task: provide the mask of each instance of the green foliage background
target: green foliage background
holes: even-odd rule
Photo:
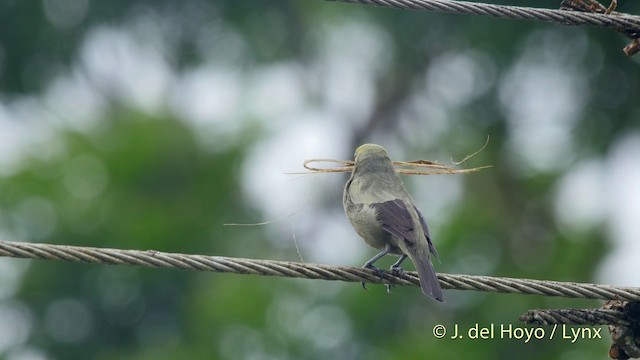
[[[456,203],[436,235],[442,262],[437,271],[450,272],[490,262],[487,275],[593,282],[596,268],[612,243],[598,223],[587,231],[562,231],[553,213],[553,189],[569,167],[581,160],[606,156],[617,138],[637,129],[640,68],[637,61],[621,54],[626,39],[613,32],[592,28],[565,28],[556,25],[385,9],[313,0],[182,1],[132,1],[88,2],[79,20],[65,27],[52,20],[51,11],[65,11],[64,1],[10,1],[0,5],[0,100],[6,105],[45,94],[49,84],[60,74],[83,70],[76,57],[89,33],[101,25],[126,29],[140,17],[156,19],[165,57],[177,73],[208,61],[202,49],[207,48],[214,61],[242,74],[273,63],[312,68],[331,28],[363,22],[383,38],[385,59],[369,59],[375,66],[371,76],[375,99],[369,115],[352,127],[348,148],[372,140],[401,144],[414,159],[427,154],[463,154],[475,151],[488,133],[490,145],[473,160],[479,164],[491,163],[495,167],[464,180],[464,200]],[[358,285],[174,271],[0,259],[8,280],[0,298],[1,359],[352,359],[474,358],[479,359],[605,359],[609,339],[569,341],[468,340],[434,339],[433,325],[469,327],[508,324],[520,326],[516,318],[527,309],[553,307],[595,307],[599,302],[446,291],[446,305],[426,300],[414,288],[397,288],[388,296],[380,286],[363,292]],[[139,109],[115,89],[101,89],[107,105],[96,125],[83,131],[58,123],[51,150],[45,146],[26,151],[19,165],[0,178],[0,230],[8,240],[247,257],[298,260],[294,248],[274,246],[265,227],[231,228],[220,225],[231,221],[256,222],[264,219],[260,205],[250,202],[241,185],[242,167],[253,146],[269,134],[267,123],[279,121],[261,113],[246,115],[240,133],[230,137],[210,131],[219,147],[205,148],[197,131],[165,108]],[[550,171],[526,171],[510,157],[508,119],[500,100],[500,81],[489,81],[488,89],[461,106],[449,105],[448,128],[431,143],[405,141],[418,125],[398,120],[426,74],[443,53],[478,53],[498,80],[519,64],[559,64],[581,80],[580,117],[570,130],[575,140],[574,156]],[[198,31],[213,23],[236,34],[245,44],[238,56]],[[341,213],[340,188],[327,189],[326,211]],[[640,14],[640,3],[621,1],[620,11]],[[557,7],[557,1],[520,1],[516,5]],[[38,128],[40,120],[17,118]],[[310,106],[320,106],[321,99],[310,100]],[[293,152],[304,144],[290,143]]]

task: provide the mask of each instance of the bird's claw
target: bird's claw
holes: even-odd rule
[[[385,277],[384,276],[384,272],[382,269],[378,268],[371,264],[366,264],[362,267],[365,269],[368,269],[373,270],[376,275],[381,278]]]
[[[398,266],[391,266],[390,269],[390,273],[391,271],[392,275],[399,277],[403,276],[404,272],[404,270],[402,267]],[[395,287],[395,285],[393,284],[386,284],[387,292],[387,293],[391,293],[391,288]]]
[[[405,271],[404,270],[402,267],[398,266],[392,266],[390,269],[391,273],[395,276],[399,277],[403,276]]]
[[[364,269],[369,269],[374,271],[377,276],[381,279],[384,277],[384,271],[379,268],[378,268],[371,264],[368,263],[363,266]],[[363,280],[363,282],[361,282],[363,289],[367,290],[366,284]]]

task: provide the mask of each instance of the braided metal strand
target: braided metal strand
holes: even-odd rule
[[[19,258],[57,260],[112,265],[123,265],[159,268],[168,268],[229,273],[344,281],[419,286],[419,280],[417,273],[408,271],[399,276],[385,270],[381,277],[369,269],[294,262],[169,253],[151,250],[145,251],[57,245],[0,241],[0,256]],[[447,274],[440,273],[438,278],[443,288],[448,289],[551,296],[608,300],[613,299],[632,301],[640,301],[640,288],[632,287],[617,287],[605,285],[496,277]]]
[[[640,17],[631,15],[615,13],[609,14],[592,13],[555,9],[547,9],[489,4],[450,0],[328,0],[337,2],[356,3],[402,9],[425,10],[459,14],[470,14],[504,18],[545,21],[565,25],[589,25],[603,27],[617,30],[626,34],[640,34]]]
[[[610,324],[629,326],[635,322],[620,311],[601,309],[576,309],[570,308],[568,309],[541,309],[529,310],[518,318],[520,320],[529,324],[546,325],[562,324],[577,325],[612,325]]]

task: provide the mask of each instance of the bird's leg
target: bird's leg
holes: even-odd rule
[[[402,276],[404,272],[404,270],[401,266],[402,262],[408,257],[404,254],[400,256],[400,258],[390,267],[390,271],[395,275],[398,276]],[[388,294],[390,291],[391,287],[395,287],[394,286],[393,284],[386,284]]]
[[[402,262],[407,258],[407,255],[404,254],[400,256],[399,260],[394,263],[390,268],[391,271],[396,275],[402,275],[404,272],[403,268],[401,266]]]
[[[363,268],[373,270],[381,279],[383,276],[383,271],[373,265],[374,263],[384,256],[389,253],[391,249],[391,245],[388,244],[381,252],[372,258],[363,265]],[[366,290],[366,286],[364,280],[362,283],[363,288]]]

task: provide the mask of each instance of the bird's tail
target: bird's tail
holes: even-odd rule
[[[406,253],[412,261],[418,273],[422,292],[426,295],[430,296],[439,301],[444,302],[442,290],[433,267],[430,260],[427,252],[420,249],[407,249]]]

